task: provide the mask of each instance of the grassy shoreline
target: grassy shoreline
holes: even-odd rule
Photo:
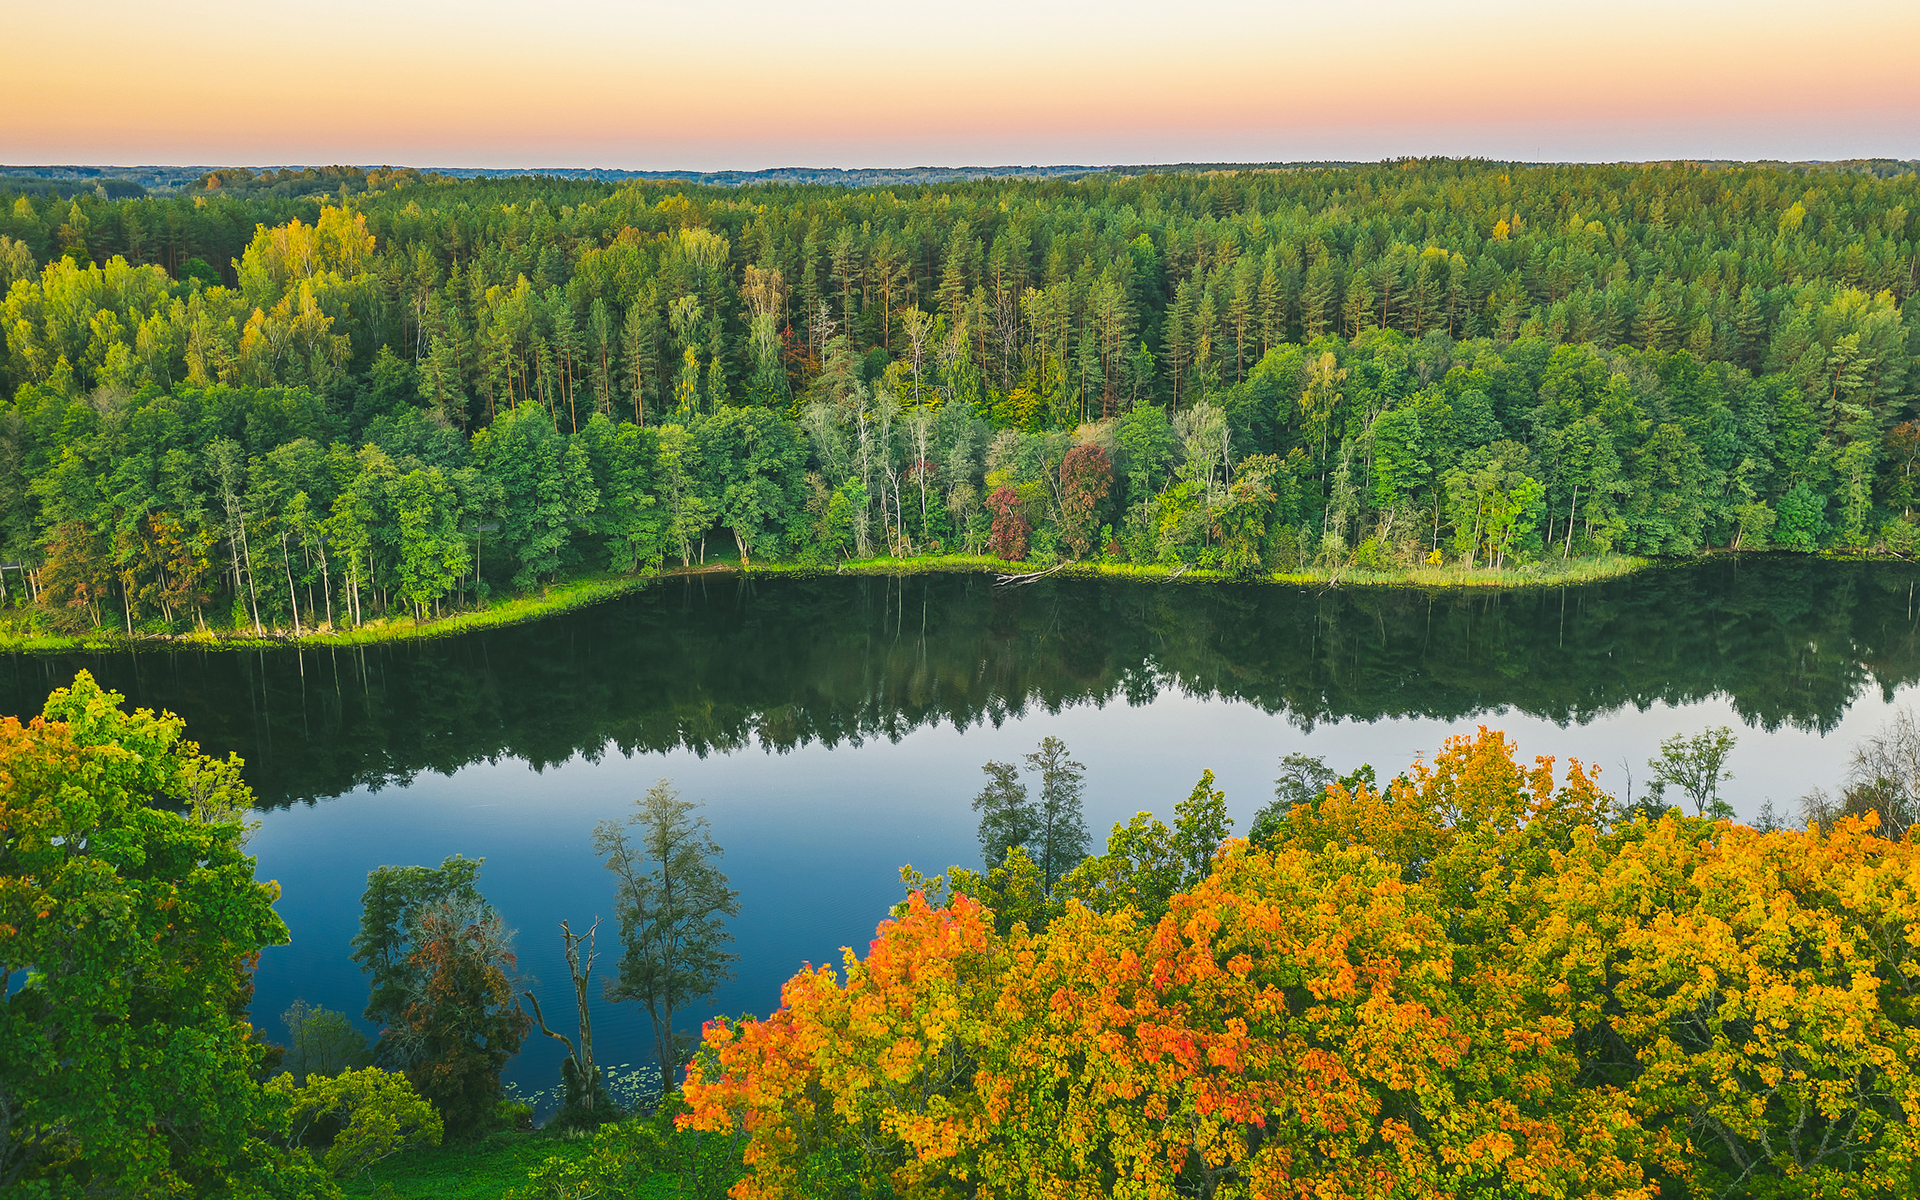
[[[675,579],[706,575],[783,576],[866,575],[903,576],[949,573],[1107,578],[1186,583],[1239,583],[1318,587],[1514,590],[1593,583],[1623,577],[1649,568],[1699,563],[1718,554],[1671,561],[1619,555],[1563,561],[1550,559],[1503,570],[1446,566],[1385,570],[1314,568],[1234,580],[1220,572],[1145,564],[1091,562],[1058,564],[1012,563],[985,556],[878,557],[844,562],[834,567],[793,563],[754,564],[743,568],[734,560],[630,576],[593,571],[562,580],[535,594],[505,597],[477,610],[467,610],[423,623],[403,616],[380,619],[352,629],[294,635],[237,633],[134,634],[101,629],[75,635],[24,633],[0,625],[0,653],[104,652],[146,648],[226,650],[353,647],[448,636],[542,619]]]
[[[835,567],[782,563],[756,565],[746,571],[751,575],[783,575],[813,577],[836,574],[906,576],[942,573],[970,573],[1149,580],[1160,582],[1271,584],[1297,586],[1339,586],[1431,589],[1490,588],[1510,590],[1593,582],[1622,577],[1659,564],[1654,560],[1632,556],[1614,555],[1563,562],[1552,560],[1504,570],[1450,566],[1384,570],[1316,568],[1237,579],[1221,572],[1150,564],[1083,562],[1056,564],[1014,563],[983,556],[952,556],[851,560]]]
[[[96,630],[77,635],[23,634],[0,627],[0,652],[49,653],[81,651],[116,651],[139,648],[233,650],[296,647],[316,648],[361,646],[453,635],[540,619],[633,592],[668,577],[665,573],[626,575],[598,573],[562,580],[536,594],[511,596],[494,601],[484,608],[461,611],[436,620],[418,622],[406,616],[376,619],[359,627],[298,635],[194,632],[182,634],[128,634],[109,630]],[[696,568],[673,575],[696,574],[716,568]]]

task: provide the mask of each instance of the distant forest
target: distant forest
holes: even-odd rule
[[[170,195],[0,190],[0,559],[6,596],[67,627],[294,629],[440,611],[583,567],[629,571],[698,562],[720,547],[748,562],[979,553],[1043,564],[1070,558],[1189,565],[1246,576],[1299,567],[1513,566],[1611,552],[1681,556],[1717,548],[1913,552],[1919,334],[1904,305],[1920,284],[1920,177],[1900,166],[1519,166],[1408,160],[1367,166],[1097,174],[874,185],[450,177],[409,170],[218,170]]]

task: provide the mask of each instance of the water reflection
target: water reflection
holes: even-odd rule
[[[1750,724],[1828,731],[1870,680],[1886,694],[1917,675],[1913,569],[1897,565],[1773,559],[1708,564],[1575,589],[1496,594],[1169,585],[1057,579],[1005,590],[978,576],[866,579],[686,579],[549,622],[441,640],[362,650],[151,653],[0,659],[0,711],[29,712],[82,665],[138,703],[176,710],[209,750],[240,752],[264,804],[313,799],[509,756],[542,767],[605,751],[714,751],[893,738],[932,722],[969,726],[1027,710],[1117,699],[1143,704],[1164,690],[1243,701],[1307,728],[1332,719],[1413,716],[1453,719],[1504,707],[1560,722],[1583,722],[1622,705],[1679,704],[1721,693]]]
[[[541,768],[608,750],[713,752],[892,739],[934,722],[967,727],[1035,709],[1120,700],[1139,705],[1166,691],[1245,702],[1308,729],[1328,721],[1404,716],[1455,719],[1504,708],[1562,723],[1587,721],[1614,708],[1725,697],[1748,724],[1827,732],[1869,683],[1887,695],[1920,672],[1913,567],[1771,558],[1660,570],[1601,585],[1509,594],[1166,584],[1054,579],[1006,590],[981,577],[674,580],[625,599],[549,621],[473,635],[363,650],[122,653],[0,657],[0,711],[27,713],[82,665],[139,704],[173,709],[210,751],[238,751],[264,804],[274,807],[509,757]]]
[[[1913,567],[1778,559],[1707,563],[1579,589],[1500,595],[1048,580],[1009,592],[980,577],[673,581],[617,602],[528,627],[361,652],[165,653],[0,658],[0,711],[30,712],[83,665],[138,704],[176,710],[209,750],[239,752],[268,811],[252,843],[262,878],[278,880],[293,943],[261,957],[254,1018],[277,1034],[276,1015],[296,998],[358,1015],[367,984],[347,956],[367,872],[380,864],[437,862],[452,852],[487,860],[481,885],[520,935],[521,965],[550,1013],[571,1005],[554,928],[611,913],[612,883],[591,852],[590,831],[664,775],[707,806],[744,910],[735,927],[741,972],[703,1012],[767,1011],[801,961],[833,961],[841,945],[862,946],[898,892],[897,867],[978,863],[970,799],[986,757],[1012,758],[1053,733],[1089,765],[1087,823],[1099,834],[1143,807],[1167,815],[1203,767],[1215,769],[1240,829],[1269,792],[1276,757],[1295,750],[1395,770],[1477,718],[1506,728],[1526,754],[1575,755],[1604,767],[1603,787],[1623,792],[1662,736],[1742,719],[1769,732],[1743,731],[1730,797],[1745,815],[1840,778],[1848,746],[1882,720],[1895,691],[1920,677]],[[638,1061],[648,1034],[636,1010],[595,1000],[595,1026],[607,1061]],[[528,1089],[556,1079],[558,1046],[534,1038],[509,1070]]]

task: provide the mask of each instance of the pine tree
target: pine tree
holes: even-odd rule
[[[633,408],[635,425],[645,425],[648,399],[657,396],[659,372],[659,323],[650,288],[628,308],[623,326],[622,354],[625,368],[623,375]]]
[[[1259,289],[1259,320],[1262,356],[1286,339],[1287,314],[1285,293],[1278,266],[1276,249],[1270,246],[1265,254]]]
[[[1323,255],[1308,270],[1302,294],[1302,315],[1303,331],[1309,342],[1324,335],[1339,312],[1339,278],[1331,262]]]
[[[1193,350],[1190,333],[1193,311],[1193,299],[1190,281],[1183,279],[1177,286],[1174,301],[1167,313],[1163,330],[1164,359],[1171,385],[1171,397],[1174,408],[1178,408],[1185,387],[1187,372],[1191,362]]]

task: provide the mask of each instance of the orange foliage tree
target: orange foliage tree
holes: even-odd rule
[[[1625,822],[1588,767],[1541,758],[1524,765],[1502,733],[1481,729],[1377,788],[1359,780],[1292,807],[1264,848],[1229,840],[1208,873],[1148,920],[1132,902],[1094,908],[1069,898],[1041,932],[1001,921],[969,894],[937,907],[916,891],[860,959],[795,976],[769,1019],[713,1023],[687,1082],[684,1127],[742,1135],[747,1171],[732,1195],[1082,1197],[1822,1196],[1915,1194],[1914,1075],[1920,855],[1853,820],[1831,833],[1770,833],[1677,815]]]

